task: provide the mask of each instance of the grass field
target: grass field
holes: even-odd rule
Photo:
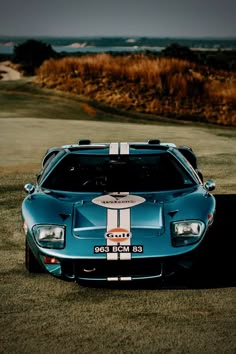
[[[236,190],[236,143],[235,129],[231,129],[199,125],[195,127],[189,124],[165,124],[160,121],[157,125],[125,123],[127,118],[123,115],[120,122],[111,122],[118,118],[110,113],[106,120],[104,111],[95,116],[77,100],[60,94],[50,94],[38,89],[32,90],[31,84],[24,81],[10,83],[0,83],[0,219],[0,353],[179,353],[236,353],[236,299],[235,283],[231,277],[234,253],[233,241],[235,234],[232,221],[229,229],[227,217],[233,220]],[[40,167],[40,160],[47,147],[75,142],[80,138],[90,138],[94,141],[128,140],[137,141],[154,137],[184,145],[191,145],[199,157],[200,166],[206,179],[211,177],[216,180],[217,185],[216,194],[219,201],[225,199],[218,212],[222,216],[215,237],[210,239],[204,254],[204,260],[206,267],[212,261],[208,278],[188,286],[185,282],[175,282],[163,285],[141,284],[134,287],[101,287],[97,288],[80,286],[58,280],[46,274],[36,275],[26,273],[24,265],[24,240],[21,223],[20,208],[24,196],[23,185],[29,181],[34,181],[35,174]],[[211,273],[215,280],[211,282]]]

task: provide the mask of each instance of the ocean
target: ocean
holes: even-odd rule
[[[163,49],[174,43],[188,47],[197,50],[207,50],[211,51],[222,50],[236,50],[236,38],[169,38],[147,37],[60,37],[27,37],[1,36],[0,34],[0,54],[12,54],[14,50],[14,46],[18,45],[29,39],[35,39],[51,45],[54,50],[58,52],[74,53],[78,52],[83,53],[117,52],[129,52],[152,51],[160,52]]]

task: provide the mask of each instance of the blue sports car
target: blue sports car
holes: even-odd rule
[[[197,159],[191,148],[184,146],[179,147],[171,143],[163,143],[156,139],[147,142],[125,143],[92,143],[88,140],[81,140],[76,144],[49,149],[43,159],[42,169],[38,175],[36,185],[29,184],[25,185],[25,190],[28,194],[22,205],[22,212],[26,242],[26,267],[30,273],[46,270],[54,276],[73,281],[103,281],[114,282],[164,278],[176,273],[179,269],[191,269],[198,250],[214,220],[215,208],[215,198],[210,192],[216,187],[212,179],[203,184],[203,177],[197,166]]]

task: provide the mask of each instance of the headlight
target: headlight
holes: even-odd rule
[[[61,226],[53,225],[37,225],[33,227],[33,233],[36,241],[39,245],[40,246],[46,248],[51,248],[60,249],[64,248],[65,242],[65,227]]]
[[[201,221],[191,220],[187,220],[189,221],[181,221],[172,223],[172,241],[174,246],[182,246],[192,244],[197,242],[202,236],[205,228],[205,224]]]

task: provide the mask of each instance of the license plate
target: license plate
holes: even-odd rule
[[[110,245],[108,246],[95,246],[94,248],[94,252],[95,254],[118,253],[143,253],[143,246],[141,245],[116,245],[112,246]]]

